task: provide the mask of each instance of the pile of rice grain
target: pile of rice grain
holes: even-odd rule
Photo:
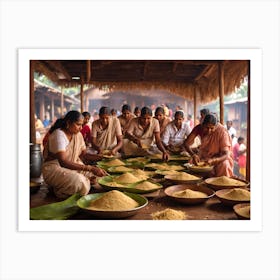
[[[145,182],[140,183],[133,187],[140,190],[146,190],[159,189],[160,187],[159,185],[155,184],[152,183],[148,181],[143,181]]]
[[[116,166],[118,167],[113,167],[115,172],[127,172],[134,171],[132,170],[134,169],[123,166]]]
[[[198,191],[194,191],[190,189],[185,189],[187,190],[178,191],[173,193],[172,196],[180,198],[206,198],[208,195],[205,193]]]
[[[250,206],[246,206],[242,207],[235,211],[239,214],[239,215],[247,218],[250,218]]]
[[[140,180],[139,178],[130,173],[125,173],[121,175],[116,177],[114,180],[115,182],[123,184],[129,184],[139,182]]]
[[[183,180],[182,181],[186,180],[186,181],[190,180],[194,180],[199,179],[199,177],[189,174],[185,172],[178,172],[178,174],[172,175],[166,175],[168,176],[167,179],[174,180],[181,180],[179,181]]]
[[[97,210],[110,211],[120,211],[129,210],[135,208],[139,206],[138,202],[137,202],[128,196],[119,191],[115,190],[113,190],[104,194],[104,195],[97,199],[91,202],[91,203],[87,209]]]
[[[186,219],[187,216],[183,211],[171,209],[172,208],[166,208],[165,210],[159,211],[156,212],[151,214],[153,220],[182,220]]]
[[[215,185],[228,186],[244,186],[247,184],[243,182],[235,179],[230,178],[226,176],[220,176],[222,177],[217,177],[217,178],[212,180],[211,183],[211,184]]]
[[[230,190],[223,195],[220,196],[223,198],[229,199],[231,200],[246,201],[250,200],[250,192],[248,190],[237,188],[233,188],[235,189]]]

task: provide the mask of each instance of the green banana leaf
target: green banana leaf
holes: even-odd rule
[[[64,220],[73,215],[79,211],[79,207],[77,205],[77,200],[82,196],[79,194],[74,194],[71,196],[63,201],[49,204],[33,208],[30,209],[30,219],[35,220]]]

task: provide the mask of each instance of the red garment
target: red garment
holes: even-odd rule
[[[239,155],[239,147],[240,147],[239,143],[236,143],[233,148],[233,157],[235,161],[238,161]]]
[[[82,131],[80,131],[83,136],[85,143],[91,143],[91,130],[90,128],[87,124],[83,126],[81,130]]]

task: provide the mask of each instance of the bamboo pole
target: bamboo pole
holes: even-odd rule
[[[30,62],[30,94],[29,92],[30,98],[30,142],[32,143],[36,143],[36,138],[35,119],[35,103],[34,84],[34,67],[32,59]]]
[[[220,104],[219,102],[220,108],[220,122],[223,126],[224,122],[224,63],[223,61],[218,63],[219,75],[219,98]]]
[[[54,120],[54,98],[55,97],[51,96],[51,117],[52,123]]]
[[[249,181],[250,181],[251,176],[250,175],[250,154],[251,139],[250,137],[251,123],[250,104],[250,59],[248,62],[248,90],[247,94],[248,98],[247,109],[247,141],[246,160],[246,180]]]

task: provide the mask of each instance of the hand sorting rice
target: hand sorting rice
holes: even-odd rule
[[[120,211],[129,210],[135,208],[139,206],[138,202],[137,202],[128,196],[119,191],[115,190],[113,190],[106,193],[101,197],[93,201],[87,208],[93,210],[114,211]]]
[[[235,189],[230,190],[223,195],[221,195],[221,197],[232,200],[245,201],[249,201],[250,199],[250,192],[248,190],[237,188],[233,188]]]
[[[172,208],[168,208],[166,209],[161,211],[157,211],[157,212],[151,214],[153,220],[183,220],[187,218],[187,216],[183,211],[171,209]]]
[[[190,189],[185,189],[187,190],[178,191],[173,193],[172,196],[182,198],[206,198],[207,196],[207,194],[199,191],[194,191]]]

